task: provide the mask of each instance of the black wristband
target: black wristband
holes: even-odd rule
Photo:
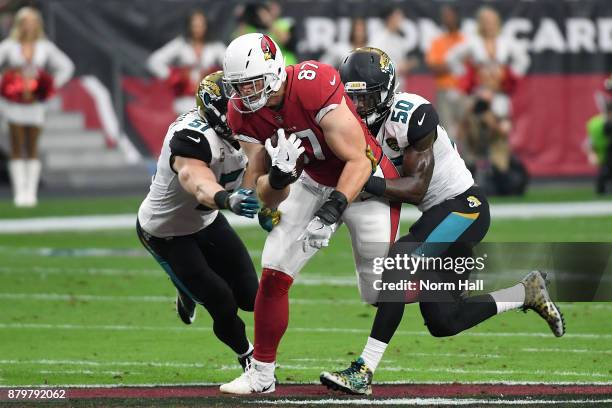
[[[376,196],[383,196],[385,192],[386,188],[386,179],[381,177],[371,176],[368,180],[364,186],[363,190],[366,192]]]
[[[281,171],[277,166],[272,166],[269,171],[268,176],[269,183],[272,188],[276,190],[282,190],[288,185],[292,183],[297,179],[293,173],[288,173]]]
[[[224,190],[219,190],[214,196],[214,201],[218,208],[219,209],[226,209],[227,207],[230,193],[228,191]]]
[[[327,200],[319,209],[315,214],[317,216],[326,224],[329,225],[336,223],[338,221],[348,205],[348,200],[344,194],[334,189],[330,195]]]

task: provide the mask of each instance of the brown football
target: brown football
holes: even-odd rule
[[[304,168],[305,164],[305,156],[303,152],[299,157],[296,162],[296,172],[297,176],[295,177],[296,181],[301,174]],[[271,166],[271,158],[266,150],[264,148],[266,167],[267,171],[269,171]],[[270,137],[272,146],[276,148],[278,141],[278,136],[276,132]]]

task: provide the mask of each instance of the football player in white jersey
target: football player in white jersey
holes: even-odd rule
[[[196,304],[201,304],[212,317],[214,334],[235,352],[244,368],[252,355],[253,347],[247,338],[244,325],[236,310],[253,311],[258,285],[258,279],[248,251],[219,209],[227,209],[238,215],[254,218],[258,208],[258,201],[252,190],[239,189],[247,160],[226,123],[227,99],[221,90],[222,71],[207,75],[201,82],[196,95],[197,107],[180,116],[169,126],[149,192],[138,211],[137,233],[140,241],[167,273],[177,290],[176,308],[179,316],[185,324],[191,324],[195,318]]]
[[[477,186],[444,128],[439,124],[436,111],[426,99],[416,94],[395,93],[395,71],[393,63],[381,49],[365,47],[354,50],[345,58],[339,70],[347,92],[353,100],[360,115],[401,174],[401,178],[386,180],[372,175],[363,189],[370,194],[416,205],[423,215],[410,227],[409,234],[399,239],[389,251],[389,258],[406,254],[415,257],[470,257],[474,246],[482,240],[488,231],[490,219],[487,199]],[[370,394],[372,377],[388,344],[402,319],[405,304],[417,301],[426,326],[432,335],[437,337],[452,336],[504,311],[518,308],[532,309],[545,319],[556,337],[562,336],[565,330],[563,316],[548,295],[544,273],[532,271],[513,287],[483,295],[466,297],[457,282],[466,279],[469,272],[430,270],[417,270],[416,278],[411,278],[410,272],[397,266],[385,269],[382,275],[382,284],[396,284],[408,280],[424,279],[441,283],[454,282],[457,289],[432,292],[383,291],[379,293],[377,312],[370,335],[362,354],[345,370],[321,373],[320,381],[328,387],[355,394]]]

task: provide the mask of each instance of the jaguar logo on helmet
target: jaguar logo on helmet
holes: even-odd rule
[[[269,36],[265,35],[263,35],[261,41],[261,46],[265,60],[275,59],[276,55],[276,47],[274,43],[270,38]]]
[[[383,52],[381,52],[380,59],[380,68],[382,72],[387,73],[392,73],[393,69],[393,67],[391,63],[391,61],[387,54]]]
[[[202,82],[203,98],[204,103],[208,106],[212,102],[211,97],[213,100],[217,100],[222,97],[220,87],[214,82],[209,80],[205,80]]]

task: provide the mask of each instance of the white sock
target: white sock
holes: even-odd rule
[[[525,295],[525,287],[521,282],[511,287],[503,289],[490,293],[496,303],[497,309],[497,314],[510,310],[517,309],[524,305]]]
[[[22,159],[14,159],[9,161],[9,171],[13,190],[14,202],[16,206],[23,206],[24,196],[25,191],[26,187],[26,161]]]
[[[254,347],[250,341],[248,341],[248,348],[246,352],[242,354],[238,354],[238,357],[241,358],[245,357],[246,356],[251,353],[254,349]]]
[[[41,164],[40,160],[36,159],[29,159],[25,161],[26,171],[26,193],[27,205],[34,206],[37,204],[37,200],[38,186],[40,178],[41,170]]]
[[[266,381],[274,380],[275,362],[268,363],[266,362],[261,362],[253,358],[252,363],[255,369],[261,374],[261,380]]]
[[[361,356],[368,367],[373,372],[375,371],[382,358],[388,344],[373,338],[369,337],[368,338],[366,345],[361,355]]]

